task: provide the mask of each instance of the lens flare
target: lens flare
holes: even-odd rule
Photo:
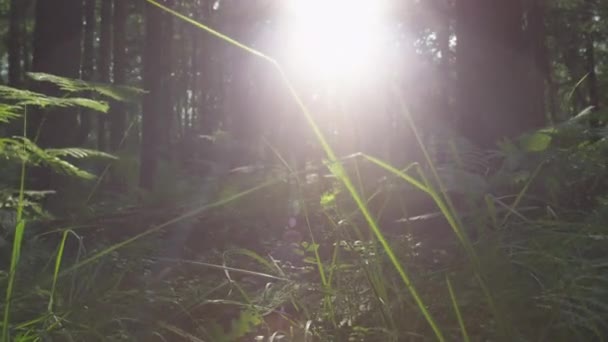
[[[361,76],[373,70],[382,57],[383,45],[387,39],[387,35],[383,27],[384,0],[291,0],[289,4],[288,43],[289,59],[291,65],[307,77],[335,80],[342,80],[349,79],[353,76]]]

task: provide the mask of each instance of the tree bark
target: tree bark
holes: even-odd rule
[[[457,0],[457,61],[459,126],[464,135],[481,146],[492,146],[497,140],[516,136],[528,130],[536,128],[544,124],[544,113],[539,113],[535,105],[534,94],[530,94],[529,88],[521,86],[527,82],[527,76],[530,72],[530,54],[525,51],[525,43],[523,33],[523,6],[521,0]]]
[[[95,50],[96,14],[96,0],[85,0],[84,5],[84,31],[83,44],[82,67],[82,79],[89,81],[93,81],[95,78]],[[80,126],[77,140],[79,145],[81,145],[86,142],[91,130],[91,116],[94,114],[87,110],[80,110]]]
[[[161,55],[161,67],[157,72],[161,74],[162,80],[162,89],[160,99],[160,108],[159,122],[160,124],[157,139],[160,154],[168,158],[171,154],[169,152],[171,141],[171,135],[174,119],[174,107],[176,98],[175,93],[177,84],[175,81],[177,77],[174,65],[179,54],[178,44],[175,40],[174,31],[175,27],[174,22],[174,17],[166,13],[162,13],[162,32],[161,43],[163,52]],[[175,4],[175,0],[167,0],[166,5],[173,8]]]
[[[80,73],[82,20],[82,0],[56,0],[54,1],[38,1],[35,14],[36,24],[33,43],[34,51],[32,69],[37,72],[42,72],[79,79]],[[42,128],[42,112],[37,113],[30,119],[32,137],[40,128],[40,134],[38,140],[42,147],[64,147],[74,144],[75,131],[78,126],[76,111],[72,109],[48,110],[48,118]],[[37,85],[37,89],[56,95],[60,94],[54,87],[47,85]]]
[[[43,72],[77,79],[80,75],[82,24],[82,0],[55,0],[53,1],[37,1],[35,13],[35,27],[33,43],[34,52],[32,70],[38,72]],[[78,111],[73,109],[34,110],[28,119],[28,137],[37,141],[40,146],[58,148],[75,145],[78,129]],[[51,184],[50,174],[48,170],[37,175],[36,188],[48,188]],[[45,84],[37,84],[35,90],[48,94],[60,96],[61,94],[55,87]]]
[[[140,159],[140,185],[143,189],[152,190],[154,186],[158,160],[158,144],[160,115],[162,108],[162,75],[159,71],[162,66],[162,56],[163,51],[162,40],[163,35],[162,28],[162,22],[163,16],[159,9],[149,3],[145,3],[145,45],[143,59],[143,81],[144,87],[147,92],[143,101],[142,130],[142,139]]]
[[[113,0],[102,0],[101,7],[101,20],[99,53],[98,66],[97,64],[99,82],[110,83],[110,69],[112,58],[112,30]],[[107,149],[106,115],[99,115],[97,123],[97,137],[98,149],[102,151]]]
[[[10,5],[10,17],[8,39],[8,60],[9,64],[8,75],[8,84],[14,87],[18,87],[22,85],[23,69],[23,60],[24,56],[22,47],[25,42],[23,27],[22,23],[25,19],[25,4],[23,0],[11,0]]]
[[[452,122],[454,118],[447,115],[451,112],[450,104],[450,100],[452,93],[451,85],[452,81],[450,76],[451,72],[450,57],[452,53],[450,47],[451,27],[452,15],[453,11],[451,5],[444,1],[436,1],[435,4],[436,10],[438,14],[437,40],[438,50],[441,54],[441,58],[439,68],[441,72],[441,81],[439,85],[441,87],[439,97],[439,102],[438,106],[440,111],[438,119],[448,122]]]
[[[589,101],[588,102],[589,106],[593,106],[595,111],[600,108],[600,102],[598,88],[598,79],[596,70],[595,39],[596,32],[594,26],[593,17],[595,12],[595,0],[585,0],[585,9],[589,12],[584,24],[588,25],[588,30],[585,35],[585,60],[587,76],[588,97]],[[593,119],[591,122],[592,127],[599,124],[598,120]]]
[[[128,15],[128,5],[126,1],[117,0],[114,5],[113,28],[114,43],[113,48],[113,70],[114,84],[121,85],[126,83],[127,64],[128,62],[126,52],[126,26]],[[119,149],[126,130],[126,122],[127,118],[126,107],[123,103],[118,102],[113,104],[110,114],[110,147],[113,152]]]
[[[545,88],[550,89],[551,83],[551,69],[546,42],[546,30],[544,18],[545,16],[545,0],[533,0],[528,4],[527,13],[527,22],[526,33],[528,44],[528,49],[530,56],[530,65],[529,82],[525,83],[528,85],[531,99],[531,108],[534,112],[541,113],[546,113],[547,102],[545,96]]]

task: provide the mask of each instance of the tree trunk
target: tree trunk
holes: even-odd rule
[[[113,48],[114,59],[113,62],[113,70],[114,84],[121,85],[126,83],[127,62],[126,47],[126,26],[128,15],[128,5],[126,1],[117,0],[114,5],[113,28],[114,43]],[[122,103],[118,102],[113,104],[110,114],[110,147],[112,151],[116,151],[120,148],[126,128],[126,106]]]
[[[539,113],[535,105],[534,94],[530,94],[529,88],[523,87],[530,72],[530,54],[525,51],[525,42],[523,36],[523,11],[522,0],[457,0],[457,54],[459,126],[466,137],[482,146],[491,146],[498,140],[509,137],[513,137],[544,124],[544,113]]]
[[[23,60],[24,58],[22,45],[25,44],[25,40],[22,22],[25,20],[25,4],[23,0],[11,0],[10,5],[10,18],[8,38],[8,60],[9,64],[8,75],[8,81],[10,86],[17,87],[22,85],[23,67]]]
[[[80,73],[82,20],[82,0],[56,0],[54,1],[38,1],[35,14],[36,24],[33,43],[34,50],[32,70],[36,72],[42,72],[79,79]],[[73,145],[76,129],[78,125],[76,110],[57,109],[46,111],[48,118],[42,128],[42,111],[33,115],[30,121],[30,136],[34,136],[40,128],[38,140],[42,147],[63,147]],[[60,95],[53,86],[38,84],[37,89],[56,95]]]
[[[585,35],[585,58],[587,77],[587,82],[589,102],[588,101],[589,106],[593,106],[596,111],[600,106],[600,102],[598,90],[598,80],[596,70],[595,45],[595,36],[596,34],[593,21],[593,17],[595,12],[595,0],[586,0],[585,3],[586,4],[585,8],[589,15],[587,16],[585,24],[589,27]],[[591,122],[592,127],[597,126],[600,122],[593,118]]]
[[[159,145],[159,153],[168,158],[171,154],[169,153],[171,142],[171,133],[174,120],[174,111],[176,84],[177,76],[174,67],[174,63],[178,57],[179,53],[178,44],[175,40],[174,33],[174,17],[166,13],[162,13],[162,26],[163,24],[161,43],[163,52],[161,55],[161,67],[157,72],[161,74],[162,80],[162,89],[160,99],[160,113],[159,120],[160,123],[158,135],[156,140]],[[173,0],[167,0],[166,5],[172,8],[175,3]]]
[[[544,19],[545,7],[545,0],[532,0],[529,4],[527,10],[527,20],[526,35],[528,42],[528,49],[530,56],[530,69],[528,86],[531,99],[531,103],[532,114],[537,113],[546,113],[546,108],[545,89],[551,85],[551,70],[546,43],[546,31]]]
[[[35,17],[36,24],[34,34],[33,44],[34,52],[32,70],[38,72],[43,72],[73,78],[78,78],[80,74],[82,23],[82,0],[55,0],[53,1],[38,1],[36,6]],[[28,136],[37,141],[40,146],[57,148],[73,146],[76,142],[78,127],[78,111],[73,109],[54,109],[45,111],[37,110],[28,118]],[[48,188],[51,184],[49,171],[38,174],[37,188]],[[55,87],[45,84],[36,84],[36,90],[53,95],[61,96]]]
[[[588,77],[587,78],[588,87],[589,105],[595,107],[593,108],[598,110],[599,106],[598,83],[596,70],[594,40],[593,36],[590,32],[586,39],[585,48],[585,52],[587,68]]]
[[[110,68],[112,56],[112,27],[113,5],[113,0],[102,0],[101,11],[99,58],[97,67],[99,81],[105,83],[110,83]],[[97,135],[98,149],[102,151],[107,149],[106,115],[99,115],[97,125]]]
[[[95,78],[95,51],[96,9],[96,0],[85,0],[84,5],[84,21],[85,25],[84,29],[83,46],[82,71],[82,80],[93,81]],[[81,145],[85,143],[90,133],[91,127],[91,116],[96,115],[87,110],[80,110],[80,126],[77,140],[79,145]]]
[[[436,1],[435,4],[436,10],[438,14],[437,41],[438,49],[441,54],[441,58],[439,67],[441,81],[439,85],[441,89],[440,90],[438,107],[440,112],[437,118],[445,122],[451,122],[455,119],[448,114],[451,112],[450,107],[451,89],[451,85],[452,81],[450,75],[451,74],[450,57],[452,53],[450,48],[451,26],[451,15],[453,12],[450,4],[446,3],[446,1]]]
[[[140,159],[140,187],[149,190],[153,190],[158,160],[158,144],[160,115],[162,110],[162,82],[163,76],[159,71],[162,66],[162,55],[163,51],[162,40],[163,35],[162,28],[162,22],[163,16],[159,9],[152,5],[146,2],[145,7],[145,45],[143,59],[143,81],[144,87],[147,92],[143,101],[142,130],[142,139]]]

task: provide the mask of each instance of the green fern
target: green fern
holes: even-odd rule
[[[21,108],[17,106],[5,104],[0,103],[0,123],[6,123],[13,119],[14,119],[20,116],[20,114]]]
[[[140,98],[145,92],[138,88],[119,85],[112,85],[101,83],[82,81],[84,80],[71,79],[43,73],[28,73],[28,76],[35,81],[44,82],[48,82],[57,85],[62,90],[68,93],[74,93],[93,92],[117,101],[126,102],[138,102]]]
[[[95,150],[80,148],[65,148],[61,149],[46,149],[45,152],[50,155],[56,157],[71,157],[79,159],[92,158],[96,158],[111,159],[116,160],[117,158],[110,154],[103,152]]]
[[[60,158],[67,156],[80,159],[92,157],[110,159],[117,159],[113,156],[102,152],[78,148],[52,149],[42,149],[30,140],[24,137],[14,137],[10,138],[0,139],[0,157],[18,160],[26,162],[29,166],[45,166],[60,174],[86,179],[94,179],[95,175],[83,170]]]
[[[59,107],[63,108],[70,107],[82,107],[104,113],[108,111],[109,107],[106,102],[77,97],[71,98],[63,98],[53,97],[27,90],[18,89],[5,86],[0,86],[0,101],[8,102],[12,103],[10,105],[4,104],[5,109],[9,114],[6,115],[16,115],[22,111],[27,106],[32,106],[40,108]]]
[[[91,158],[117,159],[113,156],[102,152],[80,148],[42,149],[26,137],[14,137],[10,138],[0,138],[0,158],[10,161],[24,162],[30,166],[46,166],[58,173],[85,179],[94,179],[94,175],[77,167],[65,160],[66,157],[78,159]],[[35,107],[43,109],[52,108],[80,107],[104,113],[108,113],[109,107],[107,102],[77,97],[54,97],[31,91],[4,86],[0,86],[0,123],[6,123],[21,116],[27,107]],[[93,91],[119,101],[131,101],[136,99],[143,91],[135,88],[88,82],[40,73],[32,73],[28,75],[35,81],[54,83],[70,94],[78,92],[89,92]]]

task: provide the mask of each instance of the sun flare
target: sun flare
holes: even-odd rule
[[[382,56],[383,44],[387,38],[383,25],[384,1],[348,0],[290,0],[289,5],[290,15],[288,44],[290,62],[308,77],[332,80],[343,80],[355,76],[360,76],[372,70]]]

